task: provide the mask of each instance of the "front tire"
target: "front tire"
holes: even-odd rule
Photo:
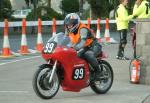
[[[98,79],[97,81],[97,79],[91,82],[93,83],[90,83],[90,86],[93,91],[98,94],[103,94],[107,92],[111,87],[113,82],[113,72],[112,68],[109,63],[104,60],[100,60],[99,62],[99,66],[101,67],[103,74],[102,72],[103,76],[102,75],[103,79]]]
[[[52,70],[52,66],[51,66],[47,64],[44,64],[40,66],[39,69],[38,68],[34,75],[32,83],[33,84],[33,88],[35,92],[37,95],[38,96],[43,99],[50,99],[55,96],[59,89],[60,85],[59,77],[58,77],[57,73],[55,73],[51,83],[48,83],[49,78],[48,76],[48,72],[49,74]]]

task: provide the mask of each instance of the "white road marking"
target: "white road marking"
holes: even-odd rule
[[[27,60],[37,58],[42,56],[35,56],[33,57],[25,58],[17,60],[9,61],[11,62],[0,63],[0,66],[8,64],[17,62]]]
[[[29,93],[29,91],[0,91],[0,93]]]

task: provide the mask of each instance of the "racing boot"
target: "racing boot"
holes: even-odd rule
[[[119,45],[119,49],[117,54],[116,59],[120,59],[120,57],[123,57],[124,53],[124,48],[120,46]]]
[[[124,56],[124,51],[119,51],[121,52],[117,54],[120,54],[116,56],[116,59],[123,60],[130,60],[128,57]]]

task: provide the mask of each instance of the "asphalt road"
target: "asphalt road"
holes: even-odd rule
[[[40,65],[46,62],[40,57],[40,54],[32,54],[24,56],[15,57],[7,59],[0,58],[0,103],[150,103],[150,102],[149,98],[147,98],[150,94],[150,87],[146,85],[138,84],[139,85],[133,84],[132,85],[129,81],[129,72],[128,68],[129,64],[130,61],[120,60],[116,60],[115,58],[117,51],[118,44],[106,44],[104,45],[103,46],[103,50],[107,52],[110,55],[107,59],[108,63],[109,62],[113,68],[114,72],[114,82],[111,89],[106,94],[100,95],[95,94],[90,88],[83,89],[82,91],[78,93],[70,92],[65,92],[60,88],[58,93],[53,99],[49,100],[43,100],[36,96],[36,95],[33,90],[32,85],[32,80],[34,72],[35,72],[39,65]],[[132,58],[132,53],[133,51],[129,41],[126,50],[126,55],[131,58]],[[33,41],[34,42],[35,38],[30,43],[31,45]],[[17,50],[15,47],[12,49]],[[45,40],[47,39],[46,37]]]

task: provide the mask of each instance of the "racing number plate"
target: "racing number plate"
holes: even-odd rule
[[[78,67],[74,69],[72,77],[73,80],[79,80],[84,79],[85,72],[84,67]]]
[[[53,51],[57,45],[57,43],[55,42],[47,42],[46,46],[44,48],[44,53],[45,53],[49,54],[53,52]]]

